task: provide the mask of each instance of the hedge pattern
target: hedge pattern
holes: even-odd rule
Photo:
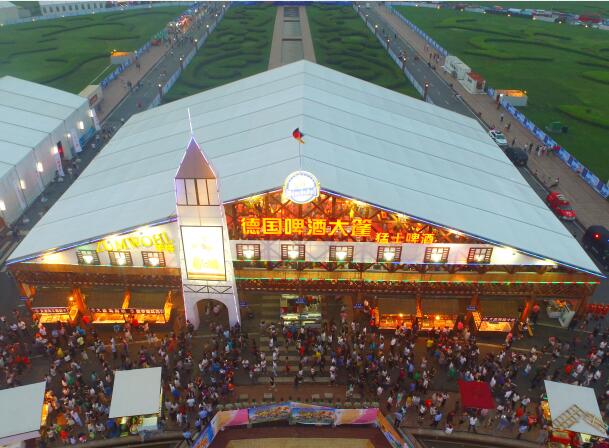
[[[169,102],[188,96],[265,71],[268,67],[272,37],[276,13],[276,7],[266,4],[261,4],[253,6],[233,6],[226,12],[225,16],[172,88],[162,101]]]
[[[391,59],[387,53],[350,6],[343,6],[315,4],[307,7],[307,13],[309,20],[317,62],[336,70],[416,98],[420,98],[418,93]]]
[[[72,17],[8,26],[0,28],[0,76],[10,75],[59,88],[71,92],[78,93],[110,65],[110,53],[114,50],[131,51],[140,47],[171,20],[178,16],[186,7],[177,5],[147,10],[138,10]]]
[[[459,57],[475,71],[483,75],[492,87],[526,90],[529,98],[528,106],[522,111],[540,127],[558,121],[569,127],[569,133],[551,135],[557,142],[567,148],[578,160],[605,180],[609,178],[609,146],[607,142],[606,118],[609,114],[609,35],[606,31],[488,14],[471,13],[445,9],[436,10],[399,6],[398,11],[426,32],[450,53]]]

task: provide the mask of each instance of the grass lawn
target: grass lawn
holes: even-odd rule
[[[316,4],[307,7],[307,13],[309,20],[317,63],[347,74],[399,92],[417,98],[421,97],[368,29],[364,23],[350,6],[340,6]]]
[[[276,7],[266,4],[258,4],[253,6],[235,6],[230,8],[224,17],[175,84],[162,101],[166,103],[256,74],[267,70],[276,12]]]
[[[559,121],[570,128],[568,134],[549,134],[597,175],[606,181],[609,177],[609,33],[605,31],[508,17],[461,12],[450,10],[433,10],[425,8],[398,7],[401,13],[423,29],[451,53],[459,57],[474,70],[482,74],[492,87],[522,89],[527,91],[529,97],[528,106],[520,109],[542,129],[552,121]]]
[[[146,9],[72,17],[0,27],[0,76],[10,75],[59,88],[71,92],[78,93],[106,69],[110,62],[110,54],[113,49],[131,51],[140,47],[151,37],[187,8],[178,5],[164,8]]]

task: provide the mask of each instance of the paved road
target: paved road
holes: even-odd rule
[[[389,45],[393,52],[398,55],[404,53],[406,56],[406,67],[422,87],[426,82],[429,83],[428,96],[434,104],[461,114],[474,118],[476,117],[469,108],[437,74],[428,61],[419,56],[418,60],[415,56],[417,54],[413,47],[406,41],[400,38],[393,29],[378,13],[376,8],[366,8],[362,7],[362,12],[371,25],[377,25],[376,29],[379,34],[383,36],[386,43],[389,38]]]

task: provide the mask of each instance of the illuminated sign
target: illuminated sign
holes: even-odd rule
[[[334,221],[323,218],[277,218],[241,217],[240,221],[242,234],[246,236],[252,235],[263,236],[286,236],[297,235],[317,237],[340,237],[369,238],[380,244],[398,244],[402,243],[423,244],[435,244],[435,234],[431,233],[375,232],[373,228],[371,219],[356,218],[350,221],[339,219]]]
[[[154,247],[157,252],[174,252],[174,242],[165,231],[148,235],[127,235],[123,237],[106,239],[98,242],[96,249],[97,252],[113,251],[127,251],[130,249],[137,249]]]
[[[312,174],[306,171],[297,171],[288,175],[284,183],[283,192],[283,197],[297,204],[305,204],[311,202],[319,196],[320,190],[319,183],[316,177]]]
[[[212,280],[226,280],[223,238],[223,232],[221,227],[213,227],[181,226],[182,243],[186,265],[187,279]]]

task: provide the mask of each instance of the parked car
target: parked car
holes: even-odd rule
[[[576,216],[575,212],[568,201],[565,196],[558,192],[550,192],[546,198],[546,200],[549,205],[551,210],[560,218],[567,221],[571,221],[575,220]]]
[[[505,149],[505,153],[512,162],[517,166],[526,166],[528,161],[528,153],[521,148],[517,147],[508,147]]]
[[[507,145],[507,140],[502,132],[498,130],[494,129],[493,129],[489,131],[489,135],[493,140],[498,145],[501,147],[506,147]]]
[[[609,270],[609,230],[603,226],[597,225],[588,227],[582,239],[583,247],[591,253],[602,265],[604,269]]]

